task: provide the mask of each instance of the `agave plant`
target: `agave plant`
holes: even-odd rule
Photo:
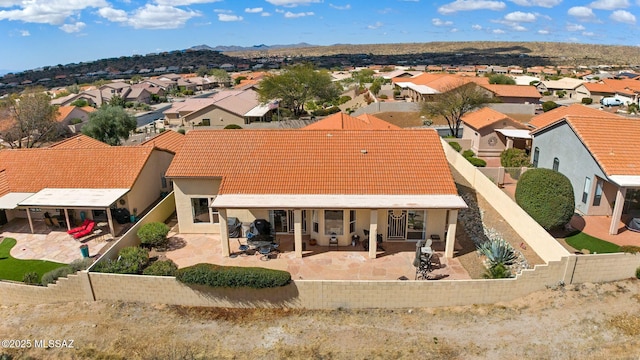
[[[517,258],[517,254],[511,245],[503,239],[491,239],[481,244],[478,248],[478,252],[486,257],[489,262],[489,266],[493,267],[498,264],[507,265],[513,265]]]

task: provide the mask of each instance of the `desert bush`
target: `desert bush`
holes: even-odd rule
[[[639,266],[636,270],[636,278],[640,279],[640,268]]]
[[[139,237],[142,244],[148,246],[157,248],[166,246],[168,242],[167,235],[170,229],[167,225],[161,222],[152,222],[141,226],[137,233],[138,238]]]
[[[330,107],[325,109],[321,108],[322,109],[318,109],[312,112],[312,115],[317,116],[325,116],[330,115],[335,113],[340,112],[340,108],[333,106],[335,107]]]
[[[486,161],[482,159],[473,157],[467,157],[466,159],[473,165],[476,167],[486,167]]]
[[[165,276],[175,276],[177,269],[177,265],[173,261],[169,260],[163,261],[157,261],[153,263],[144,269],[143,272],[144,275]]]
[[[142,270],[149,262],[148,251],[139,247],[125,247],[119,251],[119,257],[115,260],[109,260],[98,263],[94,269],[97,272],[126,274],[140,274]]]
[[[462,152],[463,157],[468,158],[474,157],[475,155],[475,153],[471,150],[469,149]]]
[[[526,167],[530,165],[530,161],[528,156],[525,150],[513,148],[511,148],[503,151],[500,156],[501,164],[504,167]]]
[[[458,152],[460,152],[462,149],[461,145],[457,142],[449,142],[449,145]]]
[[[584,97],[586,98],[582,98],[581,103],[584,104],[588,105],[593,103],[593,99],[592,98]]]
[[[73,270],[75,272],[82,270],[85,270],[90,267],[93,263],[93,259],[91,258],[80,258],[82,259],[77,259],[71,262],[69,265]]]
[[[388,95],[384,94],[382,94],[378,96],[378,98],[383,99],[388,99]]]
[[[179,269],[176,274],[176,278],[181,282],[188,284],[194,284],[205,285],[213,287],[236,288],[242,287],[257,288],[270,288],[284,286],[288,284],[291,280],[291,274],[285,271],[253,267],[220,266],[213,264],[200,263],[186,268]]]
[[[41,284],[45,286],[49,284],[55,283],[57,279],[61,277],[65,277],[70,274],[72,274],[76,272],[72,267],[68,266],[62,266],[64,267],[57,268],[44,274],[41,280]]]
[[[538,168],[531,169],[522,174],[517,184],[515,193],[516,203],[522,208],[545,229],[550,230],[561,228],[569,222],[574,212],[574,195],[572,186],[570,180],[564,175],[559,172],[549,169]]]
[[[503,239],[492,239],[486,241],[479,246],[477,251],[482,255],[484,255],[489,263],[489,267],[493,267],[499,264],[506,265],[513,265],[517,258],[517,254],[511,245]]]
[[[22,281],[26,284],[33,285],[39,285],[39,276],[37,272],[28,272],[24,274],[23,277]]]
[[[640,252],[640,246],[626,245],[624,245],[619,248],[619,250],[620,252],[636,254],[636,253]]]
[[[509,278],[512,276],[511,273],[505,265],[501,264],[498,264],[494,266],[490,266],[482,276],[486,279],[496,279]]]
[[[184,128],[181,128],[177,130],[177,132],[183,135],[185,135],[186,131]]]
[[[558,107],[559,105],[556,103],[552,101],[547,101],[542,104],[542,108],[544,112],[547,112]]]
[[[351,96],[343,95],[338,100],[338,105],[341,105],[351,100],[352,99]]]
[[[226,126],[225,125],[224,129],[241,129],[243,128],[239,125],[235,124],[230,124]]]

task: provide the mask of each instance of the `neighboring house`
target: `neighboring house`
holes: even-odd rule
[[[344,113],[339,112],[302,128],[302,130],[398,130],[402,128],[380,119],[370,114],[364,114],[354,117]]]
[[[80,107],[69,105],[64,106],[59,106],[56,121],[62,125],[68,128],[71,133],[78,133],[83,125],[87,122],[89,118],[89,114],[97,110],[91,106]]]
[[[597,103],[604,97],[611,97],[615,95],[615,90],[608,85],[600,82],[596,83],[586,82],[577,88],[576,89],[576,100],[582,101],[583,98],[591,98],[593,101],[593,103]]]
[[[123,99],[127,102],[150,104],[151,102],[151,93],[147,89],[138,87],[140,88],[130,88]]]
[[[426,101],[434,101],[442,94],[462,86],[473,84],[484,85],[488,84],[488,78],[484,77],[473,77],[453,75],[444,73],[420,73],[422,74],[409,78],[393,78],[392,83],[402,91],[402,96],[410,98],[413,102]]]
[[[539,92],[543,94],[547,92],[554,96],[558,96],[558,92],[562,91],[566,92],[565,93],[564,97],[568,99],[573,99],[577,97],[576,89],[585,82],[580,79],[567,78],[563,78],[559,80],[552,80],[542,81],[536,86]]]
[[[567,115],[587,117],[616,118],[620,116],[613,114],[581,104],[573,104],[569,106],[560,106],[551,110],[535,116],[526,124],[528,127],[533,129],[545,127],[552,123],[556,122]]]
[[[154,147],[160,150],[164,150],[176,154],[180,149],[184,141],[184,135],[175,131],[171,130],[166,130],[154,137],[141,143],[140,146],[149,146]]]
[[[183,102],[172,103],[172,107],[164,112],[166,119],[172,124],[184,126],[190,125],[195,126],[205,126],[221,129],[230,124],[243,125],[259,119],[268,119],[276,107],[260,104],[257,92],[250,90],[238,91],[240,90],[229,90],[218,92],[207,98],[193,98],[187,99]]]
[[[0,219],[9,221],[15,218],[28,218],[33,233],[33,219],[42,219],[44,212],[62,215],[69,227],[73,225],[69,219],[80,219],[83,212],[86,217],[109,224],[112,234],[114,230],[112,211],[116,208],[123,208],[132,213],[145,211],[158,200],[163,192],[170,191],[170,183],[164,180],[164,174],[174,156],[171,152],[158,149],[152,146],[131,146],[112,147],[105,144],[97,144],[80,135],[48,148],[16,149],[0,150]]]
[[[476,111],[469,113],[462,117],[463,127],[463,135],[462,139],[471,139],[471,149],[478,157],[497,157],[506,149],[514,147],[521,149],[530,149],[530,137],[529,132],[524,125],[502,113],[487,107],[485,107]]]
[[[539,104],[541,96],[535,86],[527,85],[512,85],[492,84],[480,85],[480,86],[490,92],[491,96],[503,103],[520,104]]]
[[[638,154],[640,150],[637,140],[640,136],[640,124],[637,120],[619,117],[574,116],[569,114],[552,123],[532,131],[533,141],[532,159],[535,167],[547,168],[559,171],[570,179],[574,192],[576,210],[585,215],[602,215],[611,216],[610,234],[618,234],[620,220],[627,220],[631,217],[640,217],[640,158]]]
[[[66,148],[76,149],[81,148],[106,148],[111,146],[100,141],[82,134],[78,134],[73,136],[55,143],[49,146],[49,148],[55,148],[57,149]]]
[[[188,132],[181,148],[165,175],[174,182],[177,218],[182,233],[221,234],[223,256],[229,256],[230,249],[226,223],[229,217],[235,217],[245,224],[260,219],[268,219],[277,233],[294,235],[294,250],[297,257],[302,257],[302,239],[314,239],[321,245],[328,245],[332,233],[336,233],[340,246],[350,246],[353,234],[364,240],[364,230],[371,231],[369,257],[376,257],[376,234],[380,233],[384,241],[415,241],[432,237],[446,240],[446,256],[453,257],[457,211],[467,205],[458,194],[437,132],[432,129],[386,131],[364,130],[243,130],[234,132],[201,130]]]

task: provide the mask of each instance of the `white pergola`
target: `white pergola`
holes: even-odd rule
[[[618,185],[614,208],[612,213],[609,234],[614,235],[618,233],[618,225],[621,219],[623,209],[626,195],[627,188],[640,188],[640,176],[636,175],[612,175],[607,178]]]
[[[468,208],[461,196],[455,195],[344,195],[288,194],[224,194],[216,196],[210,207],[217,209],[220,217],[220,233],[224,256],[230,256],[230,250],[227,223],[227,209],[289,209],[294,211],[294,249],[296,257],[302,258],[302,209],[371,209],[369,230],[371,234],[377,234],[378,222],[378,209],[446,209],[451,211],[447,226],[447,233],[445,247],[445,257],[453,257],[458,210]],[[376,258],[377,246],[376,236],[370,236],[369,241],[369,258]]]
[[[32,234],[34,230],[33,224],[29,208],[46,208],[63,209],[64,211],[67,228],[71,228],[68,212],[68,209],[104,209],[106,213],[111,234],[115,237],[115,234],[110,207],[131,189],[110,189],[100,188],[94,189],[80,188],[45,188],[19,201],[14,208],[19,207],[27,208],[27,215]]]

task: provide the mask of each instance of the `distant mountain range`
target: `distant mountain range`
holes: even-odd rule
[[[219,45],[215,47],[211,47],[207,45],[199,45],[189,48],[189,50],[204,50],[224,52],[232,52],[251,51],[272,50],[294,48],[316,47],[318,45],[307,44],[309,43],[302,43],[294,44],[272,45],[267,45],[263,44],[246,47],[233,45],[229,46],[223,46]]]

